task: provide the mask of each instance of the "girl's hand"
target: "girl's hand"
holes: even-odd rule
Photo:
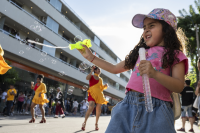
[[[83,57],[90,61],[94,58],[94,56],[91,51],[87,46],[83,45],[81,45],[85,48],[81,49],[77,49],[82,55]]]
[[[108,84],[107,83],[103,86],[108,87]]]
[[[92,65],[91,69],[91,73],[94,72],[94,67]]]
[[[35,82],[31,81],[31,85],[34,85],[34,83]]]
[[[141,77],[143,74],[147,74],[149,78],[154,78],[156,73],[156,71],[153,67],[150,61],[142,60],[141,62],[140,60],[139,68],[138,68],[140,72]]]
[[[39,97],[41,97],[41,93],[39,93]]]

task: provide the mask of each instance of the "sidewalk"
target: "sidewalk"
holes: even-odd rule
[[[176,128],[177,133],[182,133],[184,132],[177,131],[178,128],[179,130],[182,126],[182,121],[183,120],[180,119],[176,120],[175,125],[175,130]],[[185,129],[186,133],[191,133],[187,131],[190,130],[190,126],[191,127],[189,122],[187,120],[185,127]],[[200,130],[198,126],[194,124],[193,127],[195,133],[200,133]]]
[[[36,118],[36,122],[31,124],[27,122],[31,119],[30,113],[29,115],[15,115],[10,117],[6,117],[0,116],[0,133],[57,133],[61,132],[70,133],[79,133],[79,132],[83,133],[96,132],[100,133],[104,133],[109,123],[111,117],[109,116],[101,116],[99,120],[99,126],[100,130],[99,131],[95,131],[95,126],[94,124],[96,117],[89,117],[86,127],[86,131],[81,131],[81,126],[84,120],[84,117],[76,116],[67,116],[64,118],[53,118],[53,115],[49,117],[45,117],[47,118],[47,122],[44,127],[44,124],[40,124],[39,122],[41,119],[41,117]],[[182,125],[181,119],[178,119],[175,124],[175,130],[180,129]],[[190,128],[190,123],[186,121],[186,133],[190,133],[188,131]],[[194,129],[195,133],[200,133],[200,130],[198,126],[194,125]],[[182,132],[178,132],[177,130],[177,133],[184,133]]]

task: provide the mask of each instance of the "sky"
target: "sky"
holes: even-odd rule
[[[90,29],[105,43],[109,46],[112,50],[120,59],[124,60],[126,55],[130,52],[139,41],[143,31],[144,30],[133,27],[131,22],[134,15],[138,14],[147,14],[155,8],[162,8],[169,9],[176,16],[180,16],[178,11],[184,9],[189,12],[189,5],[193,5],[195,9],[194,0],[65,0],[70,7],[88,24]]]

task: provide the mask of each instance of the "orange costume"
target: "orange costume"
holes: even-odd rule
[[[38,82],[35,86],[34,91],[35,89],[35,95],[32,101],[33,103],[42,105],[49,102],[47,98],[46,100],[45,93],[47,92],[46,87],[47,86],[43,83],[39,84]],[[39,97],[39,95],[41,92],[41,97]]]
[[[11,70],[11,68],[5,61],[3,57],[4,53],[3,49],[2,48],[0,44],[0,73],[1,75],[6,73],[10,68]]]
[[[95,73],[94,75],[95,75],[99,77],[99,80],[95,80],[93,76],[91,77],[90,82],[90,87],[88,91],[88,96],[91,96],[95,101],[95,103],[102,104],[106,104],[109,102],[107,101],[106,100],[104,96],[103,91],[104,90],[108,89],[107,88],[107,86],[103,85],[103,79],[100,77],[99,76],[99,75]]]

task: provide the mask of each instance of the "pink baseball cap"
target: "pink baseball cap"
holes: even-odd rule
[[[166,22],[173,27],[176,32],[177,28],[177,23],[176,16],[167,9],[160,8],[156,8],[147,15],[143,14],[137,14],[133,17],[132,22],[133,26],[139,28],[143,28],[143,24],[144,26],[143,22],[146,17],[159,20],[162,20]]]

